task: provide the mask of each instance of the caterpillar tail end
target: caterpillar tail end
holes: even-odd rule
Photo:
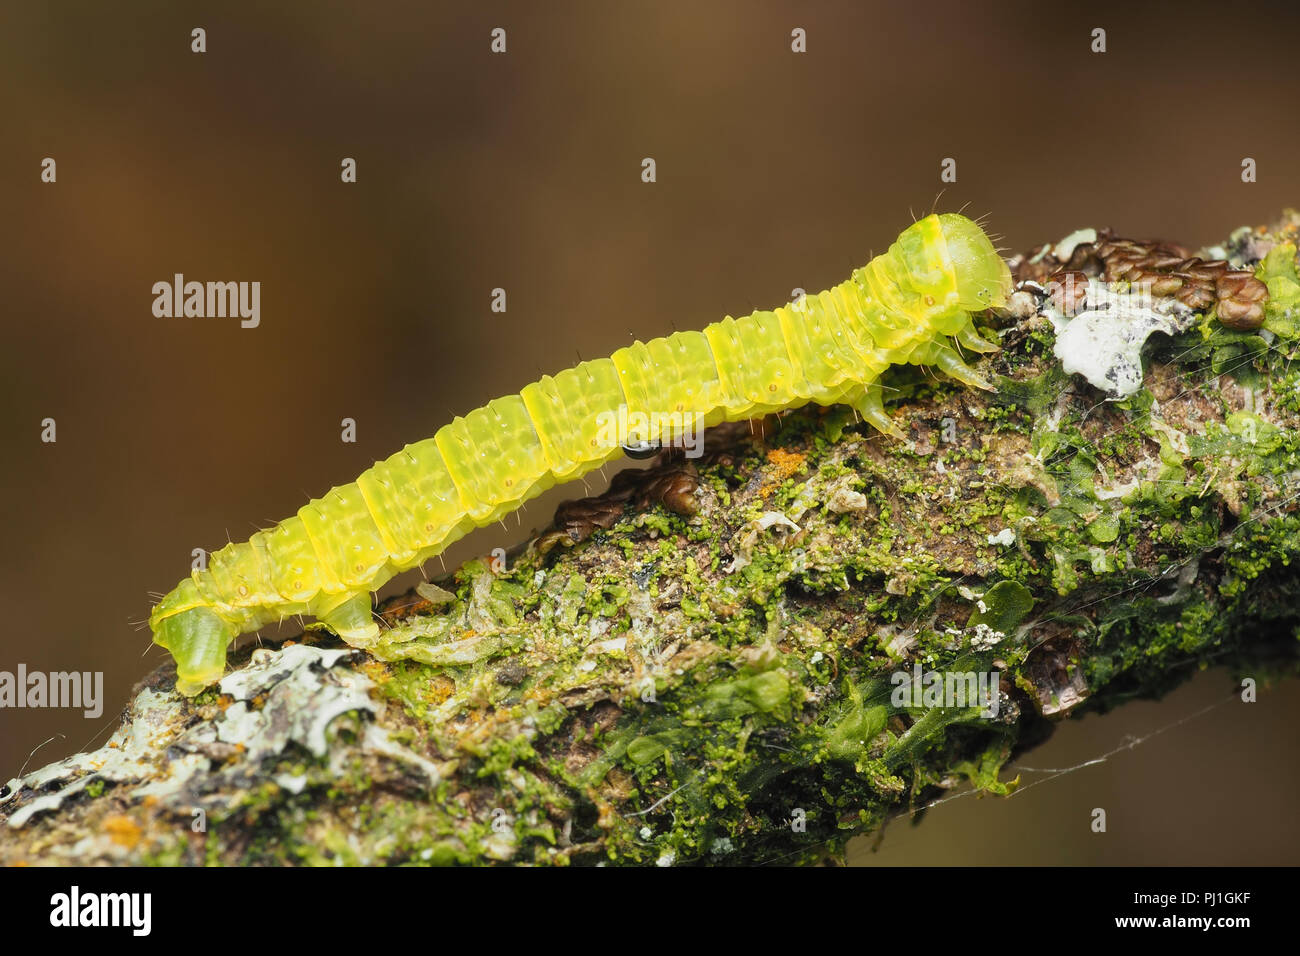
[[[170,652],[175,662],[177,673],[176,690],[186,696],[193,696],[221,678],[225,668],[227,646],[238,634],[237,629],[207,607],[193,607],[153,622],[153,641]]]

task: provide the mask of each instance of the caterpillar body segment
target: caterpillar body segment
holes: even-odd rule
[[[548,461],[552,474],[557,482],[572,480],[616,457],[619,449],[604,447],[600,441],[600,414],[616,407],[623,398],[617,370],[610,358],[582,363],[553,377],[545,376],[538,382],[526,386],[520,394]]]
[[[903,434],[884,409],[879,376],[893,364],[927,364],[973,387],[990,388],[963,360],[959,350],[988,351],[997,347],[976,335],[970,313],[1004,305],[1011,288],[1010,272],[978,225],[959,215],[931,215],[907,229],[889,249],[831,289],[783,306],[618,349],[611,358],[586,361],[471,412],[370,468],[351,484],[336,487],[275,526],[211,554],[206,570],[196,570],[154,607],[149,621],[154,641],[169,650],[176,661],[179,691],[191,695],[222,677],[227,646],[239,635],[294,614],[311,615],[354,647],[373,646],[381,635],[371,613],[371,594],[395,575],[419,565],[473,529],[491,523],[557,483],[574,480],[623,454],[623,446],[670,441],[684,421],[701,428],[810,404],[849,404],[875,429],[898,437]],[[611,441],[611,422],[627,425],[629,433]]]

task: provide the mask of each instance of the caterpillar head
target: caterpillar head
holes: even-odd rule
[[[963,215],[950,213],[938,215],[940,226],[955,273],[959,307],[970,312],[1005,306],[1013,287],[1013,281],[1008,267],[982,229],[973,221]]]

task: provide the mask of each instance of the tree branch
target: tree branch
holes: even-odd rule
[[[1268,638],[1296,625],[1300,597],[1289,563],[1299,557],[1300,409],[1293,358],[1300,305],[1293,241],[1298,219],[1293,213],[1269,230],[1239,231],[1219,250],[1237,272],[1190,262],[1173,247],[1082,235],[1012,262],[1022,280],[1081,273],[1084,292],[1018,293],[1009,314],[982,320],[1003,347],[978,367],[999,389],[983,394],[907,367],[886,379],[906,442],[883,437],[838,407],[710,430],[698,462],[664,456],[651,470],[622,472],[606,495],[560,506],[554,527],[509,555],[506,569],[471,560],[439,588],[423,585],[380,609],[388,631],[375,657],[313,630],[277,649],[240,650],[222,684],[189,701],[173,692],[170,665],[142,682],[109,745],[14,779],[1,794],[2,862],[231,863],[574,863],[803,862],[838,853],[850,836],[964,784],[1006,794],[1001,767],[1067,716],[1166,691],[1206,661],[1255,679],[1296,671],[1295,641]],[[1089,374],[1116,385],[1140,320],[1163,333],[1147,342],[1141,388],[1118,401],[1064,368],[1053,348],[1085,333]],[[1158,279],[1154,302],[1109,300],[1129,290],[1117,277]],[[991,697],[928,699],[937,672],[946,691],[997,686]],[[1245,283],[1240,270],[1255,270],[1268,295]]]

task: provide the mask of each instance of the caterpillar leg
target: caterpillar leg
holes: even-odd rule
[[[994,386],[979,376],[975,371],[965,364],[955,350],[949,346],[937,343],[934,350],[932,364],[951,377],[968,385],[988,391],[996,391]]]
[[[874,382],[846,396],[846,402],[869,424],[881,432],[902,440],[907,436],[884,411],[881,386]]]
[[[208,607],[194,607],[163,619],[156,624],[153,641],[170,651],[176,663],[177,675],[176,689],[185,696],[192,696],[221,678],[225,667],[227,647],[240,631],[236,626],[226,621]]]
[[[312,610],[319,621],[351,646],[361,648],[371,646],[380,637],[380,630],[373,618],[369,592],[347,593],[328,599],[329,603]]]
[[[983,338],[977,334],[969,323],[958,330],[954,337],[960,346],[975,352],[986,353],[1000,350],[1000,346]]]

